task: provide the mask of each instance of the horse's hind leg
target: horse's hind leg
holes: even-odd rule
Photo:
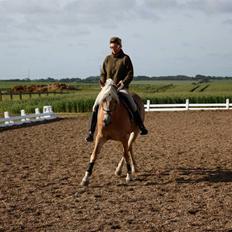
[[[127,171],[126,182],[128,182],[132,179],[131,172],[131,168],[129,155],[128,150],[128,144],[127,139],[124,143],[123,141],[124,153],[123,155],[126,162],[127,167]]]
[[[137,171],[137,167],[134,157],[132,144],[131,147],[129,149],[131,162],[131,166],[132,174],[135,174],[138,170]]]
[[[82,180],[81,185],[84,186],[88,185],[89,184],[89,180],[92,174],[93,167],[95,162],[97,158],[97,154],[99,154],[101,149],[103,145],[106,141],[103,137],[97,135],[95,143],[95,145],[94,149],[90,158],[90,161],[87,168],[85,175]]]
[[[131,169],[133,175],[134,174],[139,170],[137,170],[137,166],[133,155],[133,150],[132,145],[129,150],[130,157],[131,163],[130,161],[131,165]],[[116,176],[120,176],[122,174],[122,170],[124,162],[124,157],[122,157],[118,164],[117,169],[116,167],[115,174]]]
[[[118,165],[115,171],[115,175],[120,176],[122,172],[122,168],[124,163],[124,157],[122,157],[118,164]]]
[[[138,133],[134,132],[133,131],[130,135],[128,143],[128,149],[130,154],[131,164],[132,173],[135,174],[133,173],[137,172],[137,166],[134,158],[133,147],[133,143],[137,137]]]
[[[137,171],[137,167],[133,154],[133,149],[132,147],[133,143],[135,140],[138,134],[139,133],[132,132],[130,135],[128,142],[128,147],[131,163],[131,167],[132,173],[138,172]],[[124,162],[124,157],[122,157],[118,164],[117,169],[116,167],[115,175],[119,176],[121,175]]]

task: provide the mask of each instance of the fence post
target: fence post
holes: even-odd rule
[[[42,117],[44,118],[50,118],[51,117],[49,113],[50,113],[49,106],[44,106],[43,109],[43,113],[44,113],[48,114]]]
[[[147,110],[149,113],[150,109],[150,100],[147,100]]]
[[[21,116],[25,116],[25,110],[21,110]],[[26,122],[24,121],[27,119],[23,118],[21,120],[22,122]]]
[[[35,110],[35,114],[38,115],[40,115],[40,111],[39,108],[36,108]],[[36,120],[39,120],[41,118],[38,116],[37,115]]]
[[[11,121],[10,118],[9,113],[10,112],[4,112],[4,117],[5,119],[9,119],[10,120],[5,121],[5,124],[14,124],[14,121]]]
[[[186,110],[189,110],[189,99],[186,99]]]
[[[25,110],[21,110],[21,116],[26,116]],[[25,118],[20,120],[24,122],[25,121],[30,121],[30,118]]]
[[[229,109],[229,103],[230,105],[229,100],[229,99],[226,99],[226,109]]]
[[[0,89],[0,101],[2,101],[2,91]]]

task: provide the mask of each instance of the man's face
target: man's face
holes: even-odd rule
[[[120,51],[121,47],[119,44],[115,43],[110,43],[110,49],[111,49],[113,54],[116,54]]]

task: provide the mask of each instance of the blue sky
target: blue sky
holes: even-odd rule
[[[98,76],[105,56],[110,53],[109,47],[109,38],[116,35],[122,38],[124,52],[130,55],[134,65],[135,75],[142,75],[155,76],[183,74],[193,76],[197,74],[228,76],[232,76],[231,68],[232,54],[232,0],[113,0],[5,0],[0,0],[0,79],[19,78],[42,78],[51,77],[56,78]]]

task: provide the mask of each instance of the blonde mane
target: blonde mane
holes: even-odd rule
[[[104,101],[108,96],[110,96],[114,99],[119,103],[119,98],[117,93],[117,89],[114,87],[115,85],[114,81],[111,79],[107,79],[107,80],[104,86],[101,90],[97,97],[95,105],[92,107],[94,108],[96,104],[101,104],[103,100]]]

